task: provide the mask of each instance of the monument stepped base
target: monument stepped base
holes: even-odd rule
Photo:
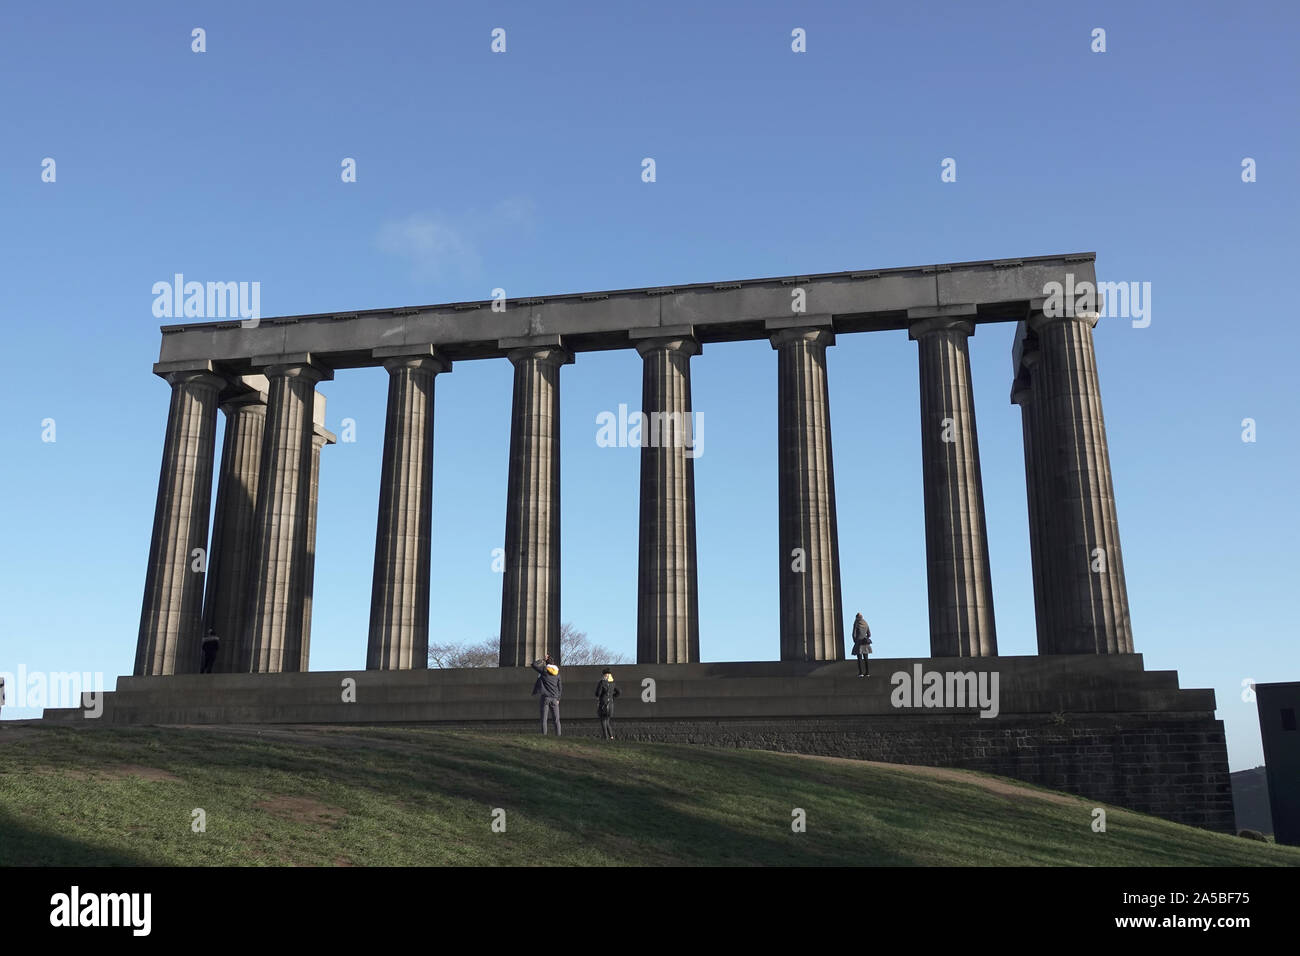
[[[616,708],[616,735],[623,739],[711,744],[979,770],[999,774],[1207,829],[1232,832],[1233,816],[1223,723],[1216,719],[1213,690],[1180,689],[1175,671],[1144,671],[1141,655],[872,659],[872,677],[858,679],[855,662],[752,662],[614,666],[623,694]],[[204,724],[430,724],[502,730],[538,730],[538,700],[529,696],[535,676],[527,667],[485,669],[190,675],[118,678],[116,691],[105,695],[100,723],[111,725]],[[997,676],[996,716],[980,717],[980,707],[927,706],[918,691],[902,699],[894,674],[916,675],[929,672],[982,674],[987,692]],[[566,667],[562,716],[567,734],[594,735],[597,731],[593,694],[600,667]],[[46,722],[84,722],[83,710],[46,710]]]

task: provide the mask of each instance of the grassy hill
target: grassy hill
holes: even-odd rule
[[[675,864],[1298,865],[1300,850],[1214,834],[1107,806],[1106,833],[1091,831],[1093,802],[984,774],[752,751],[422,728],[295,728],[85,729],[0,724],[0,864],[123,865]],[[806,811],[807,832],[791,832],[794,808]],[[505,833],[492,832],[493,809],[505,810]],[[193,832],[194,809],[206,814],[206,832]]]

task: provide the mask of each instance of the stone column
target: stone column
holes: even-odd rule
[[[1050,555],[1048,523],[1052,514],[1047,504],[1050,499],[1050,489],[1044,481],[1048,469],[1042,458],[1048,443],[1042,435],[1042,420],[1036,386],[1039,377],[1037,341],[1029,335],[1026,323],[1020,322],[1017,327],[1013,363],[1016,373],[1011,390],[1011,402],[1021,408],[1026,484],[1026,491],[1038,653],[1046,655],[1054,653],[1055,616],[1057,611],[1053,570],[1048,566]]]
[[[515,369],[511,423],[499,661],[502,667],[525,666],[549,653],[560,662],[560,564],[560,368],[573,361],[573,354],[563,348],[557,335],[552,342],[532,343],[527,340],[505,340],[500,343]]]
[[[1049,500],[1045,503],[1048,559],[1046,567],[1052,571],[1052,599],[1055,608],[1053,644],[1055,653],[1133,653],[1133,644],[1116,509],[1092,336],[1097,313],[1052,317],[1036,310],[1028,319],[1029,330],[1036,336],[1039,355],[1035,395],[1040,420],[1038,433],[1045,447],[1037,460],[1047,473],[1040,487],[1048,490]]]
[[[203,549],[204,556],[198,567],[205,567],[219,394],[226,380],[213,372],[213,365],[208,361],[195,367],[176,369],[173,363],[155,365],[155,373],[165,378],[172,387],[143,599],[134,672],[136,676],[166,675],[184,671],[200,642],[204,571],[195,569],[195,549]]]
[[[319,478],[321,449],[324,445],[337,443],[336,436],[324,428],[324,396],[316,393],[317,412],[313,432],[310,471],[304,582],[304,598],[301,659],[299,669],[304,672],[309,670],[309,663],[316,541]]]
[[[314,363],[308,353],[289,355],[254,359],[255,364],[265,365],[269,398],[262,456],[262,472],[254,521],[255,543],[254,571],[248,614],[249,658],[242,670],[257,673],[295,671],[301,666],[305,584],[315,385],[332,377],[331,371]]]
[[[931,656],[937,657],[977,657],[997,655],[997,651],[985,515],[968,347],[969,336],[974,333],[973,307],[942,307],[942,315],[935,309],[909,309],[909,337],[918,343],[923,487],[925,515]]]
[[[378,514],[367,661],[367,670],[427,668],[430,591],[434,403],[434,377],[452,366],[429,345],[419,350],[409,346],[374,350],[374,357],[385,358],[384,367],[390,373]]]
[[[773,331],[769,339],[778,356],[778,427],[781,660],[839,660],[844,658],[844,635],[826,360],[826,347],[835,343],[828,316],[819,322],[811,315],[807,324]]]
[[[213,671],[221,673],[237,671],[249,657],[247,618],[250,587],[253,576],[254,524],[267,410],[265,390],[248,390],[221,405],[226,421],[215,511],[204,614],[203,630],[213,627],[221,641]],[[196,647],[191,671],[198,669],[202,649]]]
[[[643,361],[637,647],[638,663],[678,663],[699,661],[698,579],[695,522],[694,468],[695,455],[689,360],[702,350],[690,326],[666,327],[630,334]]]

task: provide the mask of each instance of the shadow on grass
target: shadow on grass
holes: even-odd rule
[[[243,814],[240,840],[262,831],[264,817],[247,815],[269,797],[308,795],[347,813],[336,832],[307,823],[295,830],[275,830],[264,861],[394,863],[710,865],[1123,864],[1280,862],[1172,824],[1125,813],[1112,818],[1113,839],[1091,834],[1088,801],[1070,805],[999,793],[971,781],[929,780],[899,771],[736,749],[432,728],[340,727],[254,730],[143,728],[106,733],[61,731],[0,749],[0,771],[25,764],[87,769],[125,764],[166,770],[191,790],[209,788],[214,800]],[[149,861],[70,840],[0,815],[0,861],[124,866]],[[494,807],[507,811],[508,833],[496,834],[489,828]],[[807,833],[791,832],[792,809],[807,811]],[[257,862],[243,842],[223,863]]]
[[[512,819],[522,816],[529,826],[543,828],[548,836],[538,848],[543,863],[550,841],[561,854],[580,841],[583,852],[607,862],[633,864],[735,862],[791,865],[914,864],[915,856],[869,833],[859,820],[830,821],[826,815],[805,834],[791,830],[793,804],[772,796],[772,787],[742,766],[730,775],[705,756],[697,764],[693,748],[635,745],[619,747],[584,739],[497,734],[486,737],[447,732],[394,735],[377,731],[374,740],[401,740],[412,746],[403,753],[388,752],[373,775],[366,775],[364,765],[376,752],[351,752],[353,782],[397,799],[432,792],[482,805],[486,829],[488,808],[505,808]],[[347,760],[347,754],[317,754],[307,757],[316,773],[328,772],[320,761]],[[737,756],[740,765],[752,755]]]
[[[100,847],[90,843],[65,836],[51,829],[39,827],[0,808],[0,866],[131,866],[154,865],[157,861],[115,849]]]

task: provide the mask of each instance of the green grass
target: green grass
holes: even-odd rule
[[[705,747],[416,728],[82,729],[28,726],[0,730],[0,865],[497,865],[501,864],[1092,865],[1298,865],[1300,851],[1207,832],[1107,806],[1106,833],[1091,831],[1093,802],[986,775]],[[806,811],[807,832],[791,832],[792,809]],[[506,832],[491,830],[493,808],[505,809]],[[192,832],[193,809],[206,812],[206,833]]]

